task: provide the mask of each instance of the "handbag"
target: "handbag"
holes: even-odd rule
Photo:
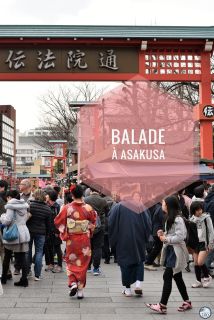
[[[17,239],[18,239],[19,235],[19,233],[17,225],[15,221],[16,221],[15,216],[15,211],[14,214],[14,223],[7,227],[3,229],[3,240],[8,241],[8,242],[13,241]]]

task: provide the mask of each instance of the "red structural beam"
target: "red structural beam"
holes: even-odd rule
[[[103,44],[112,45],[139,46],[142,41],[147,41],[148,47],[165,47],[163,48],[170,47],[174,47],[179,48],[190,47],[190,48],[194,47],[203,48],[205,44],[205,40],[196,39],[192,40],[182,39],[149,39],[127,38],[123,39],[117,38],[74,38],[76,37],[68,38],[51,38],[47,37],[35,38],[24,38],[20,36],[15,38],[0,38],[0,44],[29,44],[33,45],[38,44],[47,44],[47,43],[55,45],[60,44],[66,45],[70,44],[75,45],[75,44],[94,45],[98,45]]]
[[[152,74],[148,75],[137,73],[139,74],[131,73],[113,73],[115,74],[109,73],[0,73],[0,81],[121,81],[138,80],[157,81],[183,81],[200,82],[201,78],[201,75],[158,75]]]

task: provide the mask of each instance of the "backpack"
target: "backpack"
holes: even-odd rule
[[[186,242],[186,246],[194,250],[198,247],[199,243],[199,241],[197,227],[196,223],[195,223],[192,221],[186,220],[188,219],[183,218],[184,220],[187,231],[187,236],[185,242]]]
[[[182,212],[183,217],[187,219],[189,218],[189,211],[185,203],[185,201],[182,195],[180,195],[180,198],[178,198],[180,206],[180,208]]]

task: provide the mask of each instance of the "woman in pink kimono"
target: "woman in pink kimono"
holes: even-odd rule
[[[56,226],[60,232],[62,240],[66,241],[66,267],[68,279],[68,285],[70,288],[70,296],[77,295],[78,300],[83,298],[83,289],[86,284],[86,276],[91,257],[91,250],[90,239],[96,224],[96,217],[97,215],[90,205],[84,203],[83,198],[83,191],[80,185],[76,185],[71,192],[73,198],[73,202],[65,205],[56,217],[54,221]]]

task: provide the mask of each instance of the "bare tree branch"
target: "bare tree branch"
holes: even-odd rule
[[[82,83],[79,85],[72,85],[69,89],[68,87],[60,86],[57,92],[49,91],[43,96],[39,98],[41,104],[40,111],[40,127],[42,127],[49,130],[50,134],[39,137],[35,137],[34,139],[36,143],[46,150],[51,151],[53,150],[53,146],[48,141],[53,139],[60,140],[67,140],[68,159],[71,154],[76,148],[77,141],[76,140],[75,133],[77,121],[77,112],[72,110],[69,106],[70,103],[74,101],[94,101],[98,100],[102,93],[104,89],[97,89],[96,86],[89,83]]]

